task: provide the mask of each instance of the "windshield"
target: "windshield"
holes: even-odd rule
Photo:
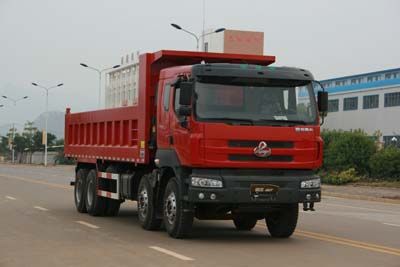
[[[198,120],[206,120],[236,123],[257,124],[316,124],[317,115],[313,93],[312,83],[308,81],[280,80],[245,78],[213,77],[203,77],[196,82],[195,89],[195,112]]]

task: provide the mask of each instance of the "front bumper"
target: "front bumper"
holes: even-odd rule
[[[290,203],[308,203],[321,201],[321,188],[305,189],[301,189],[300,186],[301,181],[320,178],[310,171],[292,170],[288,171],[254,170],[207,170],[201,169],[193,171],[193,176],[208,177],[222,179],[224,186],[223,188],[206,188],[192,187],[188,181],[189,186],[187,190],[187,194],[185,200],[192,203],[213,203],[234,204],[263,203],[279,204]],[[256,196],[251,192],[250,187],[256,184],[266,184],[279,187],[277,192],[265,194],[261,196]],[[215,194],[215,199],[212,199],[212,194]]]

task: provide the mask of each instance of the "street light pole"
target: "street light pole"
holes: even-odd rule
[[[115,65],[111,67],[107,68],[105,68],[101,70],[97,68],[95,68],[84,63],[80,63],[81,66],[87,68],[91,69],[95,71],[99,74],[99,80],[98,97],[98,108],[101,108],[101,89],[102,73],[108,70],[113,69],[120,67],[120,65]]]
[[[211,32],[205,33],[204,32],[200,35],[196,35],[196,34],[183,28],[177,24],[173,23],[169,24],[176,29],[179,30],[180,30],[189,34],[195,38],[196,40],[197,45],[196,46],[196,51],[199,51],[199,44],[201,38],[204,46],[204,37],[208,35],[225,31],[225,28],[219,28]]]
[[[45,87],[40,85],[36,83],[30,83],[34,86],[39,87],[45,90],[46,92],[46,100],[45,119],[45,132],[43,135],[45,140],[44,141],[45,145],[44,164],[45,167],[47,167],[48,151],[48,102],[49,90],[53,89],[54,88],[63,86],[63,83],[50,87]]]
[[[12,145],[11,143],[12,149],[11,149],[12,151],[12,164],[16,163],[15,162],[15,153],[14,146],[15,130],[15,123],[13,123],[12,126],[12,138],[11,136],[12,140],[11,138],[12,142]]]
[[[11,146],[12,156],[12,162],[14,165],[15,161],[15,153],[14,146],[15,128],[15,123],[13,123],[12,126]],[[28,98],[28,96],[24,96],[24,97],[18,99],[14,99],[4,95],[2,97],[10,101],[16,106],[17,102]]]

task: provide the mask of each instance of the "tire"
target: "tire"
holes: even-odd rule
[[[113,199],[107,198],[105,198],[106,205],[105,216],[109,216],[113,217],[118,215],[120,208],[121,202],[122,201]],[[106,170],[106,172],[113,173],[118,173],[119,171],[114,168],[115,167],[109,166]]]
[[[101,216],[105,214],[106,210],[106,198],[97,195],[97,191],[98,183],[97,173],[95,169],[92,169],[88,174],[87,178],[86,189],[86,196],[85,200],[87,212],[91,215],[94,216]]]
[[[191,232],[193,223],[194,213],[191,211],[184,210],[182,198],[182,194],[179,189],[178,182],[176,178],[171,178],[167,184],[164,196],[163,213],[163,219],[165,227],[169,235],[174,238],[183,238],[188,237]]]
[[[293,233],[296,227],[298,218],[298,204],[291,204],[286,206],[280,210],[267,215],[265,219],[269,232],[272,237],[282,238],[286,238],[290,237]]]
[[[243,215],[237,215],[233,220],[233,222],[237,230],[242,231],[251,231],[256,225],[258,220],[250,215],[249,213],[247,216]]]
[[[85,203],[86,189],[86,182],[88,171],[87,169],[79,168],[77,172],[75,177],[74,194],[74,200],[77,211],[81,213],[85,213],[87,212]]]
[[[162,220],[156,217],[156,210],[155,206],[156,200],[155,201],[154,191],[150,183],[149,179],[150,173],[142,177],[139,184],[138,188],[137,199],[137,203],[138,217],[142,227],[146,230],[158,230],[161,226]]]

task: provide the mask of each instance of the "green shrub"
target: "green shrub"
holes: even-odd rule
[[[392,146],[386,148],[379,151],[371,157],[369,164],[372,176],[377,178],[381,178],[400,179],[400,149]]]
[[[350,169],[337,173],[327,173],[324,175],[322,175],[322,182],[327,184],[340,185],[359,181],[360,179],[355,169],[354,168],[350,168]]]
[[[331,171],[341,172],[349,169],[354,168],[357,173],[364,174],[369,171],[369,160],[376,150],[375,142],[361,130],[357,130],[355,131],[322,131],[322,137],[324,140],[324,169]]]

